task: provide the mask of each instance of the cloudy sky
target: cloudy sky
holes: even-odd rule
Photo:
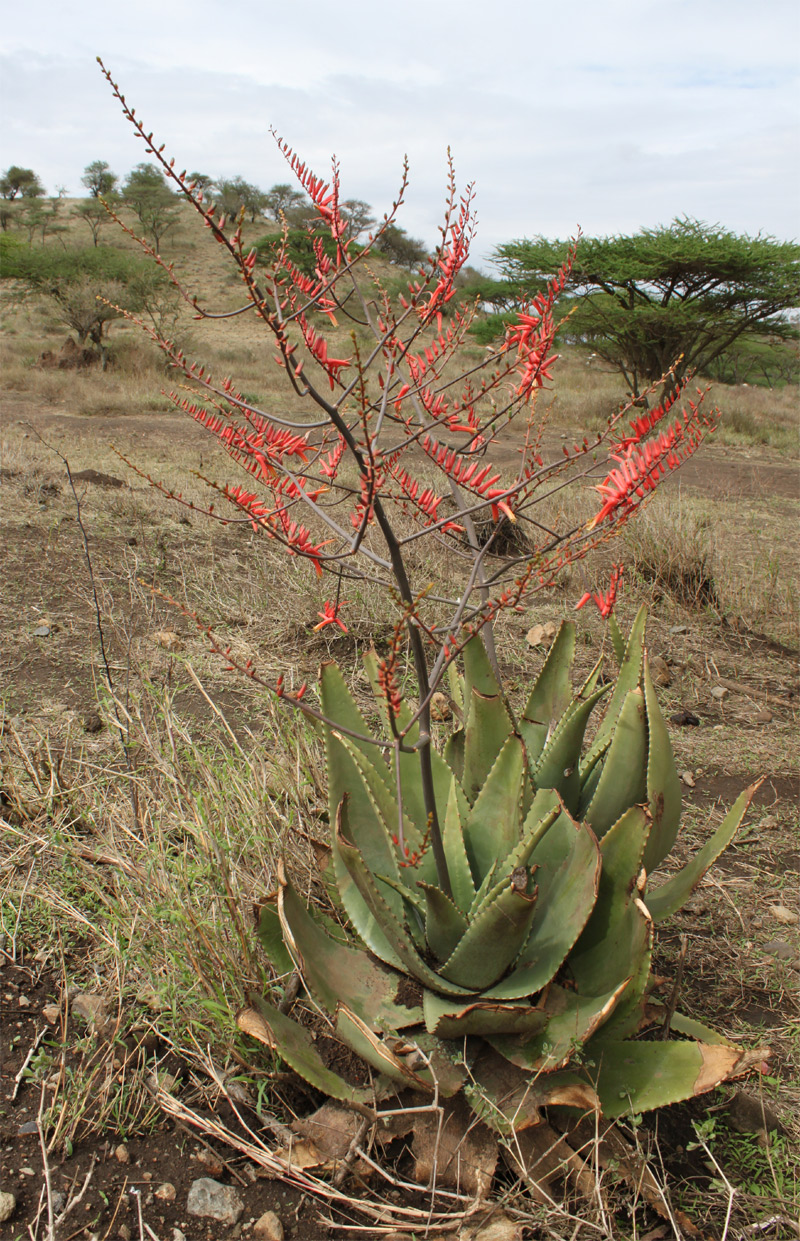
[[[763,231],[783,239],[800,237],[800,6],[793,0],[507,0],[503,5],[484,0],[216,0],[18,0],[6,3],[0,38],[3,117],[0,165],[34,167],[51,193],[59,185],[78,195],[84,165],[100,157],[123,175],[144,156],[94,62],[101,55],[133,107],[181,166],[219,176],[241,175],[265,188],[290,178],[269,134],[270,124],[322,173],[334,152],[342,164],[343,196],[364,198],[382,212],[394,198],[404,153],[412,166],[408,204],[400,220],[410,233],[432,243],[444,197],[446,149],[451,147],[460,183],[476,181],[480,224],[474,256],[483,262],[500,241],[527,235],[567,236],[580,225],[589,236],[629,231],[687,214],[743,233]]]

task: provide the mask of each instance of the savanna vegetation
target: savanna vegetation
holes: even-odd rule
[[[487,292],[467,269],[472,203],[452,192],[440,248],[432,258],[388,213],[384,223],[284,153],[299,188],[175,176],[155,146],[123,184],[101,160],[84,170],[89,200],[56,209],[63,232],[32,231],[9,188],[3,250],[6,355],[3,409],[8,599],[3,764],[3,946],[15,1015],[34,991],[50,1004],[41,1039],[21,1019],[9,1045],[23,1103],[46,1161],[77,1167],[103,1139],[169,1160],[173,1181],[186,1176],[168,1123],[187,1125],[236,1170],[259,1167],[289,1186],[298,1236],[328,1236],[301,1200],[311,1190],[344,1225],[489,1236],[721,1236],[767,1225],[775,1237],[795,1236],[797,1011],[795,735],[796,673],[796,375],[762,368],[771,386],[686,384],[680,367],[624,361],[588,323],[588,276],[580,255],[553,247],[486,347],[472,332],[484,323]],[[127,231],[86,236],[87,212],[102,196]],[[704,363],[734,377],[746,328]],[[113,1180],[97,1166],[88,1202],[101,1224]],[[758,349],[791,348],[792,332],[773,323]],[[145,252],[149,245],[174,266],[187,300]],[[154,1227],[181,1224],[180,1210],[161,1199]],[[62,348],[66,329],[99,362]],[[563,298],[587,299],[564,325]]]

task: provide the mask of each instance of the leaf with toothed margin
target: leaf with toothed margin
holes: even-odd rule
[[[506,741],[513,731],[513,723],[503,700],[498,696],[485,696],[473,689],[464,737],[464,753],[463,776],[460,782],[468,801],[473,805]]]
[[[478,632],[464,646],[462,655],[464,670],[464,684],[465,700],[469,703],[474,689],[483,696],[494,696],[502,694],[502,689],[490,662],[482,636]]]
[[[346,836],[348,826],[345,803],[340,808],[336,829],[338,852],[365,904],[381,931],[382,938],[389,944],[392,955],[399,964],[397,968],[403,969],[426,986],[453,995],[468,994],[470,989],[449,982],[438,975],[423,961],[406,927],[396,916],[383,897],[384,888],[379,889],[375,879],[358,850]],[[376,951],[372,944],[368,944],[372,951]]]
[[[638,687],[627,695],[619,715],[595,792],[583,816],[600,840],[627,809],[647,800],[647,748],[648,742],[644,695]]]
[[[499,1001],[487,1001],[482,999],[454,1001],[425,990],[423,994],[423,1007],[426,1025],[429,1031],[441,1038],[458,1039],[468,1036],[488,1036],[501,1033],[531,1035],[545,1025],[548,1019],[547,1015],[528,1004],[515,1004]]]
[[[431,1087],[426,1081],[415,1073],[403,1060],[394,1053],[384,1040],[374,1033],[364,1021],[344,1003],[340,1003],[337,1007],[335,1015],[335,1035],[353,1051],[381,1074],[394,1081],[417,1090],[429,1091]]]
[[[451,884],[454,902],[462,912],[467,913],[474,902],[476,890],[463,838],[463,824],[469,812],[468,805],[454,775],[451,780],[451,788],[444,822],[443,843]]]
[[[608,629],[612,644],[612,647],[618,666],[621,666],[625,656],[626,646],[626,642],[617,622],[616,618],[612,612],[608,619]]]
[[[561,717],[568,707],[571,697],[570,672],[575,652],[576,630],[574,623],[565,621],[561,626],[530,694],[520,720],[519,729],[525,744],[530,766],[534,767],[540,757],[552,725]]]
[[[556,789],[569,812],[575,813],[580,796],[580,756],[583,739],[588,720],[595,705],[607,691],[607,687],[602,687],[584,699],[575,699],[564,713],[545,746],[531,774],[535,787]]]
[[[492,1046],[515,1065],[535,1073],[549,1073],[566,1065],[575,1053],[610,1016],[630,980],[626,979],[605,995],[585,996],[558,986],[551,986],[540,1011],[545,1020],[544,1026],[527,1037],[504,1032],[488,1038]]]
[[[474,879],[479,883],[495,861],[500,866],[520,840],[522,795],[525,770],[525,750],[520,738],[513,733],[507,738],[476,799],[463,826],[464,843]]]
[[[308,991],[322,1008],[332,1015],[342,997],[346,995],[349,1007],[364,1021],[384,1029],[399,1029],[418,1023],[423,1016],[419,1007],[408,1008],[397,1001],[401,977],[381,964],[361,948],[341,944],[331,939],[317,923],[306,905],[287,878],[282,861],[278,869],[280,925],[294,965],[298,970]]]
[[[676,769],[669,734],[656,695],[647,658],[645,654],[643,678],[647,716],[648,740],[647,773],[647,796],[653,823],[644,858],[645,868],[649,875],[670,853],[676,840],[680,821],[682,797],[680,780]]]
[[[642,672],[644,649],[644,636],[647,617],[647,608],[643,605],[635,618],[620,666],[618,678],[611,698],[597,731],[593,745],[599,746],[612,735],[617,719],[628,694],[639,686]]]
[[[311,1032],[281,1012],[258,995],[250,995],[250,1006],[239,1011],[236,1018],[239,1029],[274,1050],[289,1067],[313,1087],[329,1097],[348,1103],[374,1104],[374,1089],[352,1086],[338,1074],[326,1066],[312,1039]]]
[[[458,944],[468,927],[467,917],[440,888],[420,882],[425,902],[425,939],[431,951],[440,962],[448,959]]]
[[[452,954],[440,967],[441,976],[451,982],[476,990],[488,987],[497,982],[518,954],[528,936],[535,909],[536,893],[530,895],[509,883],[489,902],[485,903],[478,914],[471,921]]]
[[[681,908],[710,867],[734,837],[755,793],[763,781],[759,780],[741,793],[725,817],[721,825],[698,853],[674,876],[655,890],[647,892],[644,899],[654,921],[659,922]]]

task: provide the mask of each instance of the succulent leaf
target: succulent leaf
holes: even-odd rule
[[[374,1033],[372,1029],[344,1004],[340,1002],[335,1011],[335,1035],[352,1050],[381,1074],[402,1085],[419,1090],[430,1091],[430,1084],[415,1073],[404,1060],[396,1055],[383,1039]]]
[[[490,987],[500,979],[507,968],[514,961],[528,936],[535,911],[536,891],[531,894],[516,885],[512,878],[494,898],[486,903],[472,920],[454,951],[441,967],[441,976],[449,981],[474,990]]]
[[[526,772],[525,749],[519,736],[513,734],[508,737],[485,780],[463,826],[464,843],[474,879],[480,882],[495,860],[500,865],[520,841],[521,812]]]
[[[684,866],[678,873],[661,886],[646,894],[645,901],[654,921],[659,922],[681,908],[710,867],[734,837],[754,795],[763,781],[759,780],[741,793],[717,830],[691,861]]]
[[[608,690],[605,686],[596,690],[585,699],[577,698],[568,707],[550,736],[531,774],[535,787],[556,789],[567,808],[572,814],[576,811],[580,796],[580,756],[585,730],[593,708]]]
[[[457,1039],[469,1036],[486,1036],[499,1033],[530,1035],[544,1026],[548,1020],[546,1014],[528,1004],[511,1004],[498,1001],[477,1000],[473,1001],[454,1001],[427,990],[423,993],[423,1007],[427,1030],[441,1038]]]
[[[482,695],[479,691],[473,689],[464,737],[464,752],[463,775],[460,782],[469,803],[474,803],[505,742],[515,729],[503,699],[497,695],[489,696]]]
[[[439,961],[446,961],[451,955],[468,928],[468,921],[464,913],[437,887],[420,882],[426,905],[425,920],[425,938],[430,949]]]
[[[544,1027],[527,1037],[505,1032],[501,1035],[488,1038],[491,1045],[513,1064],[533,1072],[548,1073],[567,1064],[577,1048],[581,1047],[608,1018],[613,1011],[630,980],[626,979],[605,995],[585,996],[558,986],[550,986],[541,1013],[547,1018]]]
[[[644,654],[644,638],[647,613],[644,605],[637,614],[626,645],[614,691],[598,728],[594,744],[598,746],[612,735],[620,712],[628,694],[640,685]]]
[[[620,711],[612,738],[594,794],[583,816],[600,840],[628,808],[644,802],[647,796],[647,750],[648,742],[644,694],[638,688],[629,692]]]
[[[469,812],[469,808],[459,784],[454,775],[451,779],[451,788],[446,811],[443,841],[451,883],[454,902],[462,912],[467,913],[473,905],[476,893],[473,877],[463,838],[463,824]]]
[[[473,690],[486,697],[502,696],[502,688],[498,682],[487,653],[485,644],[479,632],[473,636],[465,645],[463,651],[464,679],[464,692],[466,702],[471,701]]]
[[[680,781],[675,765],[670,738],[655,692],[648,661],[645,655],[643,677],[646,704],[648,735],[647,778],[647,796],[653,823],[644,858],[644,865],[649,875],[667,856],[675,845],[680,819],[682,798]]]
[[[533,767],[538,761],[552,726],[563,714],[570,702],[572,695],[570,672],[575,653],[576,629],[574,623],[565,621],[561,625],[531,692],[521,718],[519,728],[527,750],[529,764]]]

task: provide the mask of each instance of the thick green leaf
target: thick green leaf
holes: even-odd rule
[[[333,737],[346,749],[360,777],[369,799],[370,805],[383,829],[381,841],[373,839],[371,819],[368,837],[362,832],[360,819],[361,790],[355,787],[355,779],[350,787],[348,797],[348,815],[354,842],[365,850],[365,859],[376,874],[388,874],[394,882],[406,883],[406,878],[398,870],[399,854],[395,841],[400,839],[400,815],[395,791],[387,787],[384,777],[348,737],[334,733]],[[424,836],[405,812],[402,817],[403,843],[410,853],[420,853],[423,848]]]
[[[681,811],[681,784],[675,765],[669,734],[657,699],[646,654],[643,675],[646,704],[648,735],[647,794],[652,821],[652,827],[644,858],[644,865],[649,875],[666,858],[673,848],[678,833]]]
[[[578,810],[576,817],[583,818],[586,810],[596,790],[602,773],[604,761],[612,740],[610,738],[597,747],[592,746],[581,763],[581,789]]]
[[[397,1056],[387,1044],[378,1036],[346,1004],[342,1003],[337,1006],[335,1017],[335,1026],[336,1036],[361,1058],[383,1075],[394,1081],[418,1090],[430,1090],[429,1084],[414,1072],[403,1059]]]
[[[613,613],[608,617],[608,629],[611,639],[612,647],[618,666],[621,666],[625,656],[626,646],[626,642]]]
[[[597,898],[590,918],[580,939],[575,947],[575,958],[596,948],[605,953],[605,943],[615,920],[623,917],[627,905],[634,895],[635,883],[640,871],[650,825],[649,816],[642,806],[633,806],[622,815],[600,842],[602,865]],[[614,983],[610,984],[602,990],[610,990]]]
[[[501,1133],[519,1132],[542,1121],[541,1109],[550,1106],[564,1106],[591,1113],[599,1106],[596,1093],[583,1075],[571,1070],[535,1075],[512,1064],[488,1045],[471,1067],[471,1080],[464,1088],[465,1094],[479,1119]]]
[[[310,994],[332,1016],[339,1002],[345,998],[349,1007],[364,1021],[374,1027],[397,1030],[416,1024],[422,1019],[421,1008],[410,1008],[396,1002],[401,977],[386,968],[362,950],[341,944],[331,939],[316,922],[307,907],[285,875],[281,866],[279,870],[279,910],[282,929],[293,960]]]
[[[469,640],[463,650],[465,701],[470,702],[473,690],[486,697],[502,695],[502,688],[498,682],[490,662],[482,636],[479,632]]]
[[[451,788],[445,818],[443,841],[454,902],[462,912],[467,913],[473,904],[476,891],[469,861],[463,839],[463,824],[469,812],[468,804],[454,776],[451,779]]]
[[[594,1064],[587,1067],[587,1076],[597,1091],[604,1117],[611,1119],[630,1113],[637,1113],[695,1097],[744,1072],[755,1062],[754,1054],[721,1044],[710,1045],[686,1040],[645,1042],[607,1040],[601,1035],[587,1045],[586,1050]]]
[[[425,883],[420,883],[426,904],[425,925],[425,937],[430,950],[441,963],[450,957],[467,929],[468,923],[466,916],[439,888]]]
[[[277,894],[273,894],[259,907],[256,934],[264,949],[271,964],[278,974],[290,974],[294,968],[294,962],[285,945],[278,911]]]
[[[520,841],[521,811],[525,765],[525,749],[519,736],[512,734],[507,739],[485,781],[463,826],[464,843],[475,881],[479,884],[495,860],[500,865]]]
[[[453,995],[466,994],[469,989],[449,982],[438,975],[423,961],[407,929],[384,899],[385,885],[380,887],[366,864],[359,851],[347,837],[348,823],[344,802],[339,811],[336,834],[337,851],[382,935],[394,960],[388,962],[408,972],[426,986]],[[368,944],[372,951],[381,956],[372,945]]]
[[[674,876],[652,892],[647,892],[644,899],[654,921],[658,923],[681,908],[710,867],[734,837],[754,795],[762,782],[760,780],[741,793],[717,830],[693,859]]]
[[[545,1025],[530,1036],[503,1034],[488,1038],[492,1046],[515,1065],[533,1072],[548,1073],[565,1066],[576,1052],[611,1015],[629,981],[625,980],[606,995],[585,996],[558,986],[551,986],[548,990],[545,1005],[539,1011],[546,1019]]]
[[[570,814],[576,811],[580,796],[580,757],[585,729],[594,706],[607,691],[607,687],[602,687],[584,699],[576,698],[566,710],[543,749],[539,759],[532,771],[533,782],[537,788],[549,788],[557,790]]]
[[[469,712],[465,734],[462,788],[470,804],[474,803],[513,728],[513,724],[503,700],[498,696],[485,696],[474,690],[471,697]]]
[[[535,909],[535,896],[521,890],[509,882],[472,920],[453,953],[441,967],[441,976],[461,986],[476,990],[488,987],[497,982],[519,952],[529,933]]]
[[[453,1001],[425,990],[423,997],[423,1007],[427,1029],[441,1038],[458,1039],[468,1036],[484,1036],[502,1033],[530,1035],[544,1026],[548,1020],[544,1013],[526,1004],[518,1005],[500,1002],[474,1001]]]
[[[465,693],[464,688],[464,680],[459,672],[455,662],[450,662],[447,667],[447,675],[449,688],[451,697],[457,709],[463,718],[464,714]]]
[[[561,625],[543,666],[532,689],[521,718],[519,728],[527,750],[529,764],[532,769],[539,759],[551,728],[566,710],[572,696],[570,678],[570,673],[575,651],[576,629],[574,623],[565,621]]]
[[[644,693],[638,688],[628,693],[618,717],[610,745],[603,764],[602,772],[593,796],[583,816],[590,825],[600,840],[627,809],[647,800],[647,731]]]
[[[628,694],[640,685],[644,652],[644,635],[648,609],[643,605],[636,617],[626,647],[615,688],[595,737],[594,745],[599,746],[612,735],[619,714]]]
[[[321,665],[319,681],[320,695],[323,714],[335,722],[338,728],[366,737],[372,736],[374,731],[366,722],[346,684],[339,668],[333,661]],[[382,759],[380,748],[370,743],[353,738],[354,743],[360,748],[365,756],[377,768],[380,763],[387,783],[389,779],[388,769]],[[329,792],[331,823],[335,820],[336,810],[341,799],[341,791],[335,788]],[[331,763],[327,763],[329,779],[331,774]],[[326,735],[330,730],[325,726]]]
[[[535,994],[550,982],[576,942],[590,915],[596,898],[600,866],[600,856],[596,840],[587,825],[575,823],[562,812],[531,853],[530,863],[539,867],[537,874],[540,892],[529,937],[513,969],[506,978],[485,993],[484,998],[513,999]]]
[[[444,745],[443,757],[448,766],[460,784],[463,782],[466,732],[464,728],[460,728],[451,734]]]
[[[273,1047],[289,1067],[313,1087],[328,1096],[342,1101],[369,1104],[374,1103],[374,1091],[369,1088],[352,1086],[324,1063],[309,1031],[259,996],[253,994],[249,999],[253,1007],[237,1013],[237,1025],[246,1033]],[[261,1021],[254,1020],[253,1012]]]

